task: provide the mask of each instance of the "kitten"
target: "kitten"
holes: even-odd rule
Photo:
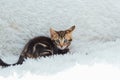
[[[69,48],[68,47],[70,46],[72,39],[72,33],[75,28],[75,26],[72,26],[72,27],[66,30],[62,31],[56,31],[51,28],[50,30],[51,38],[43,36],[36,37],[30,40],[25,46],[20,56],[18,61],[14,64],[8,64],[3,61],[0,59],[0,66],[5,67],[9,66],[13,65],[12,66],[20,64],[22,64],[25,59],[29,58],[33,58],[42,57],[42,56],[44,57],[57,54],[64,54],[68,52],[69,52]]]

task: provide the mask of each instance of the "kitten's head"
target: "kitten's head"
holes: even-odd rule
[[[72,39],[72,33],[75,28],[75,26],[72,26],[72,27],[66,30],[62,31],[56,31],[53,29],[52,28],[50,29],[51,39],[56,46],[60,49],[62,50],[68,48],[68,47],[71,43]]]

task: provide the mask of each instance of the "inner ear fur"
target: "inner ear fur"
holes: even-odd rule
[[[57,33],[54,29],[50,28],[50,33],[51,37],[53,37],[57,35]]]
[[[74,25],[68,29],[67,32],[68,33],[74,32],[72,31],[75,29],[75,25]]]

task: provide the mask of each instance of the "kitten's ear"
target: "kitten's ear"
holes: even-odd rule
[[[73,26],[67,30],[69,33],[71,32],[75,29],[75,25]]]
[[[51,28],[50,27],[50,31],[51,37],[52,37],[57,34],[55,30]]]

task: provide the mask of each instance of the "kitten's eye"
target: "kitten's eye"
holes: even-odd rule
[[[60,41],[59,40],[55,40],[56,43],[60,43]]]
[[[67,43],[69,41],[66,39],[65,38],[64,43]]]

